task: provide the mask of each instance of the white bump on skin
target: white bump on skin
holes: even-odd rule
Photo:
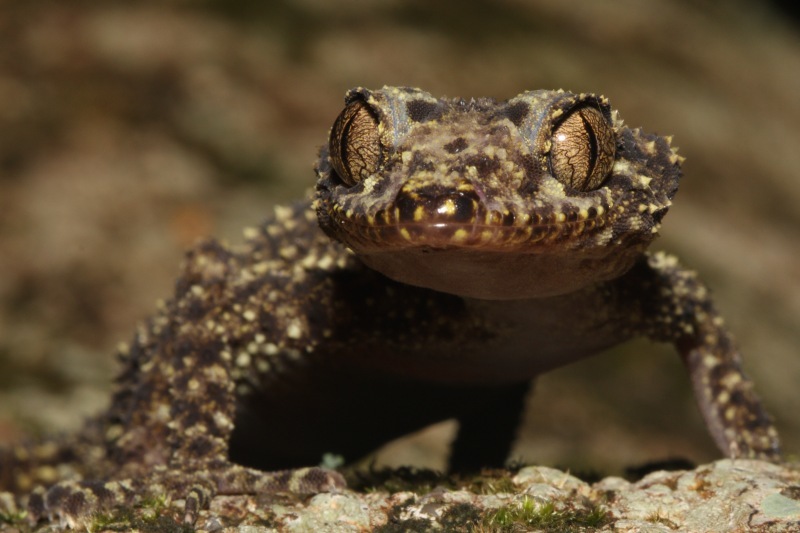
[[[727,389],[731,390],[735,389],[737,385],[738,385],[742,382],[742,378],[740,374],[734,373],[729,373],[720,381]]]
[[[279,252],[280,257],[288,261],[292,260],[298,255],[298,250],[296,246],[292,245],[288,245],[281,248]]]
[[[278,346],[276,344],[272,343],[266,343],[263,348],[263,352],[267,355],[274,355],[278,354],[279,350]]]
[[[288,338],[294,339],[298,339],[302,338],[303,334],[302,325],[296,320],[289,323],[286,329],[286,334]]]
[[[233,423],[231,419],[219,411],[215,411],[213,415],[213,419],[216,426],[220,429],[227,431],[233,429]]]
[[[171,420],[172,417],[171,412],[171,407],[167,404],[159,404],[157,409],[155,411],[155,418],[160,421],[165,422]]]

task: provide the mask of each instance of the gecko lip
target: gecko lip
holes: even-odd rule
[[[334,202],[327,207],[339,239],[358,252],[381,251],[412,248],[435,249],[473,249],[483,251],[515,251],[539,253],[574,236],[605,229],[613,212],[605,205],[562,213],[547,211],[520,214],[517,210],[500,206],[488,208],[476,192],[466,186],[460,190],[443,192],[441,187],[430,186],[411,190],[401,189],[392,203],[369,214],[349,212]]]

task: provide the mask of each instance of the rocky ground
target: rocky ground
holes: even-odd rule
[[[633,483],[618,477],[608,477],[592,484],[562,471],[542,466],[528,466],[515,472],[493,471],[469,478],[446,478],[427,472],[389,472],[365,474],[353,484],[360,490],[316,495],[303,501],[291,496],[250,497],[216,497],[196,522],[196,531],[253,533],[270,532],[336,533],[373,531],[383,533],[434,531],[465,532],[510,532],[533,531],[560,533],[602,532],[635,533],[703,532],[708,533],[790,533],[800,530],[800,468],[746,460],[722,460],[687,471],[655,471]],[[139,506],[98,515],[73,526],[90,531],[188,532],[195,529],[181,524],[181,502],[166,502],[153,497]],[[7,516],[5,531],[28,532],[30,527],[21,516]]]

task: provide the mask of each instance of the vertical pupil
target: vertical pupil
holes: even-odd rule
[[[598,144],[596,135],[594,129],[581,110],[579,114],[588,138],[589,150],[590,151],[587,171],[586,176],[587,180],[592,175],[597,163],[598,153]]]
[[[350,150],[349,141],[350,133],[353,126],[353,121],[356,114],[352,113],[347,119],[343,126],[340,145],[340,152],[339,156],[343,166],[343,170],[350,176],[352,176],[349,154]]]

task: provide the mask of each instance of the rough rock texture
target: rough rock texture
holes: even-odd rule
[[[514,491],[506,492],[510,485],[495,493],[479,494],[465,490],[450,490],[439,487],[424,494],[406,491],[390,494],[380,491],[369,493],[321,494],[302,504],[269,506],[253,512],[255,516],[266,511],[273,525],[250,529],[240,526],[240,531],[269,531],[274,530],[304,532],[319,531],[419,531],[439,528],[446,531],[573,531],[668,532],[672,531],[711,532],[789,532],[800,531],[800,469],[796,466],[780,466],[758,461],[740,460],[723,460],[688,471],[655,471],[634,484],[612,476],[592,485],[556,469],[535,466],[523,468],[512,478]],[[214,518],[204,526],[213,529]]]
[[[196,526],[202,531],[238,531],[244,533],[279,531],[297,532],[430,531],[537,531],[570,532],[608,531],[632,533],[689,532],[800,532],[800,467],[796,464],[777,465],[755,460],[722,460],[687,471],[656,471],[633,483],[611,476],[592,485],[556,469],[538,466],[524,467],[510,478],[508,473],[496,471],[451,485],[442,478],[442,484],[413,483],[396,492],[387,491],[388,484],[366,490],[322,494],[303,500],[288,498],[221,497],[214,499],[209,510],[202,512]],[[89,530],[189,531],[177,522],[180,502],[167,503],[156,501],[140,508],[109,513],[86,525]],[[0,531],[28,531],[28,525],[17,519]]]

